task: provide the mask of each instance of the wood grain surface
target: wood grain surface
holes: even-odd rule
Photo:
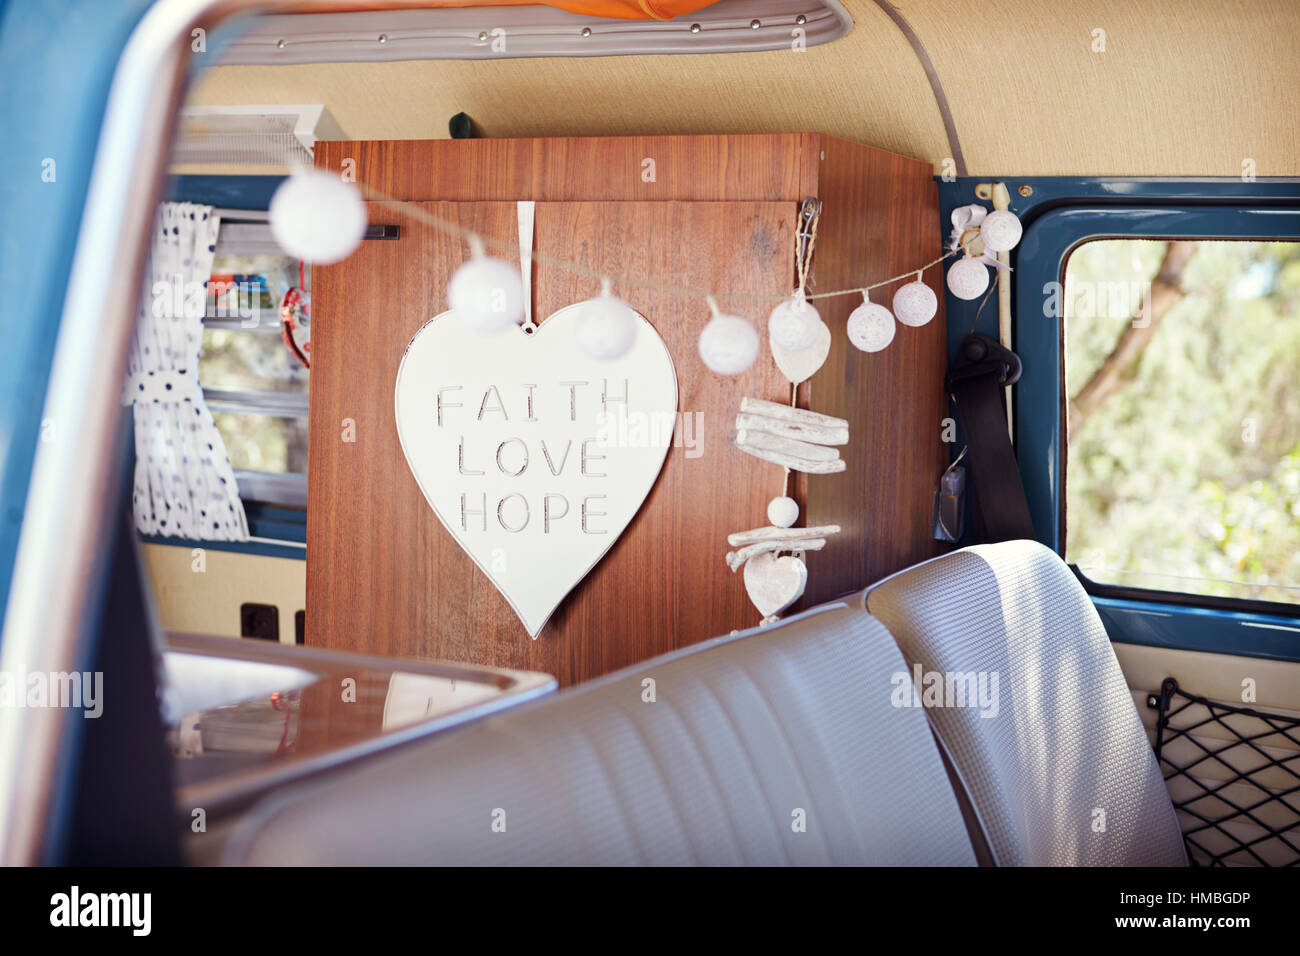
[[[599,200],[754,201],[796,200],[807,194],[806,180],[816,153],[816,134],[770,134],[750,136],[717,135],[490,139],[424,141],[323,142],[317,145],[316,166],[339,171],[348,159],[355,177],[393,198],[405,200],[479,201],[502,200],[569,201]]]
[[[462,243],[385,212],[374,217],[403,226],[401,240],[368,242],[344,263],[315,271],[307,567],[307,643],[395,656],[433,657],[550,672],[566,685],[758,621],[740,580],[724,563],[727,533],[762,523],[767,501],[781,490],[782,470],[755,462],[727,442],[741,395],[781,399],[788,389],[770,361],[733,380],[707,374],[696,354],[697,336],[709,314],[700,301],[635,287],[616,290],[657,327],[676,363],[682,415],[698,415],[699,456],[674,446],[642,510],[533,642],[506,601],[439,523],[406,465],[394,423],[393,387],[400,358],[415,330],[445,307],[444,284],[466,255]],[[779,295],[790,284],[795,206],[791,203],[592,203],[538,203],[534,247],[543,255],[584,263],[603,272],[717,290]],[[428,211],[492,237],[515,235],[514,203],[431,203]],[[539,263],[535,270],[535,317],[542,317],[599,291],[592,281]],[[343,441],[346,419],[354,423],[356,442]]]
[[[942,385],[947,364],[942,269],[932,268],[923,275],[939,299],[936,319],[917,329],[897,323],[894,341],[881,352],[864,353],[851,346],[844,331],[849,313],[863,302],[860,295],[820,300],[817,308],[834,332],[826,365],[810,380],[807,401],[812,409],[851,421],[851,441],[841,452],[847,466],[842,474],[807,476],[805,519],[808,525],[839,523],[844,529],[820,552],[808,554],[809,581],[804,601],[806,606],[834,598],[940,552],[940,544],[931,538],[933,496],[949,455],[941,440],[941,420],[948,412]],[[821,160],[816,191],[823,207],[814,257],[812,292],[869,285],[934,259],[943,253],[937,195],[929,170],[907,158],[830,137],[820,137]],[[909,279],[872,291],[873,301],[889,306],[895,291]]]
[[[392,392],[400,356],[419,325],[445,309],[445,282],[467,256],[463,243],[412,221],[390,204],[370,204],[371,222],[401,225],[400,241],[370,241],[342,264],[315,269],[307,559],[307,643],[385,655],[442,658],[553,673],[564,686],[758,621],[740,579],[724,562],[727,534],[766,524],[766,503],[784,487],[783,469],[742,454],[728,442],[741,397],[788,401],[790,391],[766,352],[767,303],[722,300],[759,327],[764,350],[754,368],[734,380],[713,375],[698,360],[696,340],[709,315],[701,300],[652,287],[657,282],[701,290],[782,296],[792,287],[798,200],[817,195],[823,202],[811,291],[866,285],[933,259],[941,252],[936,189],[926,164],[816,133],[769,136],[644,137],[597,140],[459,141],[319,144],[317,165],[340,170],[349,158],[359,179],[474,231],[511,244],[517,235],[515,200],[535,198],[537,253],[632,280],[616,290],[655,325],[676,361],[681,414],[701,416],[699,457],[674,446],[643,509],[532,642],[505,600],[440,525],[409,471],[395,432]],[[901,326],[889,349],[869,355],[849,346],[843,324],[861,297],[846,296],[817,303],[833,334],[826,366],[800,389],[800,404],[850,421],[843,475],[791,478],[806,524],[839,524],[844,529],[823,552],[810,553],[806,606],[849,592],[940,550],[930,536],[932,495],[947,455],[940,441],[946,347],[943,314],[919,330]],[[539,261],[534,268],[534,314],[538,319],[598,292],[597,280]],[[640,162],[657,156],[654,183],[642,180]],[[356,442],[342,441],[346,420],[354,424]],[[897,285],[881,290],[875,300],[888,303]],[[931,269],[926,278],[937,290],[943,273]]]

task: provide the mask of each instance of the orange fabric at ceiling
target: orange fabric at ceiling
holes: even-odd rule
[[[428,0],[414,0],[410,2],[366,2],[362,1],[354,4],[305,4],[294,12],[310,13],[421,8],[468,7],[496,7],[538,5],[546,5],[579,15],[632,20],[667,20],[690,13],[710,5],[716,0],[544,0]]]

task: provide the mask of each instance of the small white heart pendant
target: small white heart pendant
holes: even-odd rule
[[[807,567],[802,559],[792,556],[779,557],[769,552],[754,556],[744,565],[744,583],[751,602],[765,618],[779,613],[789,607],[803,595],[807,581]]]
[[[831,332],[825,322],[818,322],[817,339],[807,348],[796,351],[786,350],[770,342],[770,347],[775,363],[788,381],[797,385],[807,380],[821,368],[827,359],[831,344]]]

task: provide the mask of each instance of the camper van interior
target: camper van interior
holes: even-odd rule
[[[1300,80],[1300,10],[1292,1],[781,0],[13,1],[2,4],[5,347],[0,353],[0,857],[9,866],[644,866],[1171,867],[1251,873],[1300,864],[1300,117],[1287,105]],[[1169,892],[1155,911],[1105,892],[1088,918],[1203,918],[1249,926],[1249,893],[1182,912]],[[76,896],[53,904],[53,925],[79,925]]]

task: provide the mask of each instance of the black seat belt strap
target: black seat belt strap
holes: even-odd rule
[[[988,336],[973,334],[963,340],[958,357],[950,368],[946,380],[947,390],[954,398],[966,442],[974,496],[976,534],[987,542],[1034,538],[1034,530],[1014,451],[1009,437],[1003,390],[1020,378],[1021,366],[1018,356]]]

